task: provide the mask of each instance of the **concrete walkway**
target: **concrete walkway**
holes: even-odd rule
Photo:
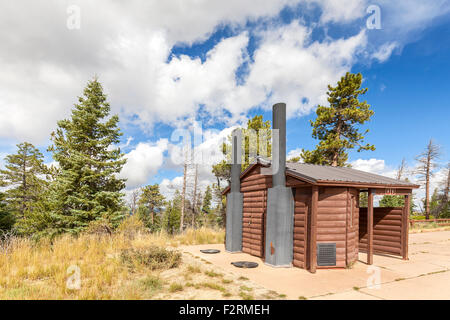
[[[233,254],[225,252],[223,245],[203,245],[182,247],[182,251],[189,252],[210,262],[218,268],[247,278],[256,283],[261,285],[270,290],[274,290],[281,294],[285,294],[288,299],[383,299],[450,299],[450,230],[440,232],[434,232],[411,234],[409,238],[410,244],[409,250],[410,260],[405,261],[398,257],[374,255],[374,266],[369,266],[364,263],[366,259],[365,254],[360,254],[358,262],[350,269],[318,270],[316,274],[311,274],[305,270],[296,268],[273,268],[266,265],[258,258],[242,253]],[[259,266],[255,269],[240,269],[232,266],[231,262],[241,260],[258,262]],[[204,248],[211,248],[220,249],[221,253],[212,255],[204,254],[199,251]]]

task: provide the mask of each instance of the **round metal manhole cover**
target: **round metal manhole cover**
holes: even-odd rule
[[[207,254],[213,254],[220,253],[220,250],[214,249],[203,249],[205,250],[200,250],[200,252]]]
[[[237,262],[230,263],[236,267],[241,268],[256,268],[258,265],[259,264],[255,262],[243,261],[239,261]]]

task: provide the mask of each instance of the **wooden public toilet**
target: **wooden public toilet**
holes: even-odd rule
[[[276,104],[273,109],[273,129],[278,131],[278,139],[274,138],[272,144],[272,162],[260,158],[243,172],[236,159],[240,159],[240,131],[233,132],[233,156],[231,183],[222,193],[227,196],[226,250],[230,252],[243,252],[263,259],[266,264],[277,267],[300,267],[315,273],[317,268],[344,268],[357,261],[359,252],[367,252],[367,264],[373,264],[373,253],[400,256],[408,260],[408,245],[409,211],[412,190],[420,186],[390,178],[345,167],[335,167],[296,163],[286,163],[286,104]],[[374,207],[374,195],[400,195],[405,197],[405,206],[400,208]],[[368,192],[368,208],[359,208],[359,192]]]

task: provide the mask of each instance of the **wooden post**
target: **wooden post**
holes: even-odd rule
[[[410,195],[405,195],[405,205],[403,209],[402,222],[402,256],[404,260],[408,260],[408,252],[409,230],[409,226],[410,204]]]
[[[315,274],[317,263],[317,247],[316,242],[317,228],[316,224],[317,220],[318,204],[318,186],[313,186],[312,189],[311,213],[311,219],[310,223],[311,227],[310,232],[310,272]]]
[[[374,214],[373,203],[373,190],[369,188],[368,193],[368,199],[367,220],[367,237],[368,235],[367,244],[367,264],[372,266],[373,262],[373,218]]]

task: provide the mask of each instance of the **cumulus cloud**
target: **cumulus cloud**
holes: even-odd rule
[[[81,17],[80,29],[70,30],[66,27],[68,17],[68,3],[60,1],[5,3],[0,13],[0,111],[0,137],[41,143],[47,139],[57,120],[67,117],[72,106],[87,80],[97,73],[105,85],[115,112],[122,110],[125,116],[139,114],[144,122],[158,121],[158,116],[164,115],[164,120],[170,121],[181,114],[187,114],[193,111],[192,105],[210,99],[228,88],[222,87],[211,93],[217,85],[235,69],[222,53],[227,52],[238,55],[234,50],[220,49],[211,53],[211,63],[202,66],[198,60],[187,61],[184,57],[174,59],[170,65],[165,65],[169,57],[170,49],[177,43],[190,44],[204,39],[220,24],[240,25],[249,20],[277,14],[283,7],[296,1],[278,0],[264,0],[259,2],[258,6],[250,5],[250,1],[195,1],[177,0],[168,2],[162,1],[130,1],[125,2],[99,0],[95,4],[90,1],[74,0],[69,4],[80,7]],[[192,70],[197,77],[189,80],[204,80],[198,89],[192,84],[194,92],[183,100],[187,102],[177,106],[184,91],[189,92],[187,80],[174,85],[178,90],[171,90],[172,75],[178,73],[184,78]],[[205,78],[211,78],[215,74],[217,81],[205,86]],[[163,100],[170,94],[174,94],[174,98],[167,101]],[[143,109],[153,109],[153,112],[144,113]],[[241,38],[245,43],[245,35]]]
[[[177,189],[180,193],[183,185],[183,176],[179,176],[172,179],[168,179],[166,178],[161,181],[160,186],[160,190],[163,195],[168,199],[172,199]]]
[[[391,55],[395,48],[399,47],[398,43],[394,42],[391,43],[386,43],[379,48],[379,50],[378,50],[372,54],[372,57],[376,59],[380,62],[385,62]]]
[[[163,164],[164,157],[164,153],[167,149],[168,145],[168,139],[161,139],[156,144],[148,143],[140,143],[131,151],[125,155],[127,162],[124,166],[120,174],[120,178],[126,178],[127,180],[126,184],[127,188],[131,189],[144,184],[160,169]]]
[[[67,117],[88,79],[97,74],[104,85],[114,113],[120,113],[122,121],[131,121],[150,132],[153,124],[160,121],[172,125],[203,110],[215,120],[231,125],[243,119],[248,111],[256,106],[269,107],[273,102],[287,101],[289,117],[308,113],[316,104],[325,102],[326,85],[334,82],[354,64],[360,51],[369,50],[368,57],[384,61],[407,41],[437,18],[448,13],[450,9],[449,1],[379,1],[382,11],[382,30],[360,31],[345,37],[313,41],[312,33],[317,24],[306,25],[299,19],[287,25],[272,21],[285,6],[294,7],[300,3],[316,4],[321,10],[320,21],[325,24],[330,22],[349,23],[363,16],[370,1],[357,0],[341,2],[320,0],[260,0],[256,6],[251,0],[214,1],[210,0],[138,1],[100,1],[74,0],[70,5],[78,5],[81,11],[81,29],[69,30],[66,26],[68,16],[66,1],[44,1],[4,2],[0,14],[0,138],[14,142],[26,140],[38,144],[45,143],[58,120]],[[174,45],[190,45],[208,39],[217,26],[230,25],[234,36],[220,40],[203,58],[170,55]],[[249,52],[250,37],[257,37],[256,47]],[[247,21],[255,22],[256,27],[248,28]]]
[[[183,185],[183,176],[178,176],[170,180],[166,178],[161,181],[160,186],[160,190],[163,195],[169,200],[173,199],[174,195],[177,190],[181,193]],[[211,185],[211,181],[208,179],[204,179],[198,178],[197,192],[202,194],[208,185]],[[187,198],[190,199],[193,197],[193,193],[194,187],[192,179],[189,179],[188,183],[187,181],[186,192]],[[190,172],[191,178],[192,178],[192,172]]]
[[[387,169],[385,162],[385,160],[372,158],[367,160],[363,159],[358,159],[352,162],[351,161],[352,168],[359,170],[376,174],[385,175],[389,172],[391,177],[392,177],[392,170]]]
[[[365,10],[367,7],[367,0],[343,0],[339,1],[317,0],[311,1],[318,3],[322,9],[321,21],[322,23],[333,22],[337,22],[341,23],[353,21],[354,20],[360,18],[365,15]]]
[[[288,160],[295,157],[299,157],[302,151],[302,149],[300,148],[295,148],[297,149],[290,150],[287,155],[287,160]]]
[[[239,108],[250,108],[256,105],[264,105],[268,108],[275,102],[283,101],[287,103],[288,111],[288,116],[300,115],[309,113],[317,104],[326,102],[326,89],[328,84],[336,82],[352,65],[358,52],[366,43],[366,36],[364,31],[346,39],[317,41],[312,42],[311,35],[311,29],[301,25],[300,21],[293,21],[291,24],[271,29],[261,34],[263,39],[260,46],[254,54],[254,62],[245,85],[239,87],[235,94],[230,95],[231,99],[227,105],[234,106],[234,111]]]

